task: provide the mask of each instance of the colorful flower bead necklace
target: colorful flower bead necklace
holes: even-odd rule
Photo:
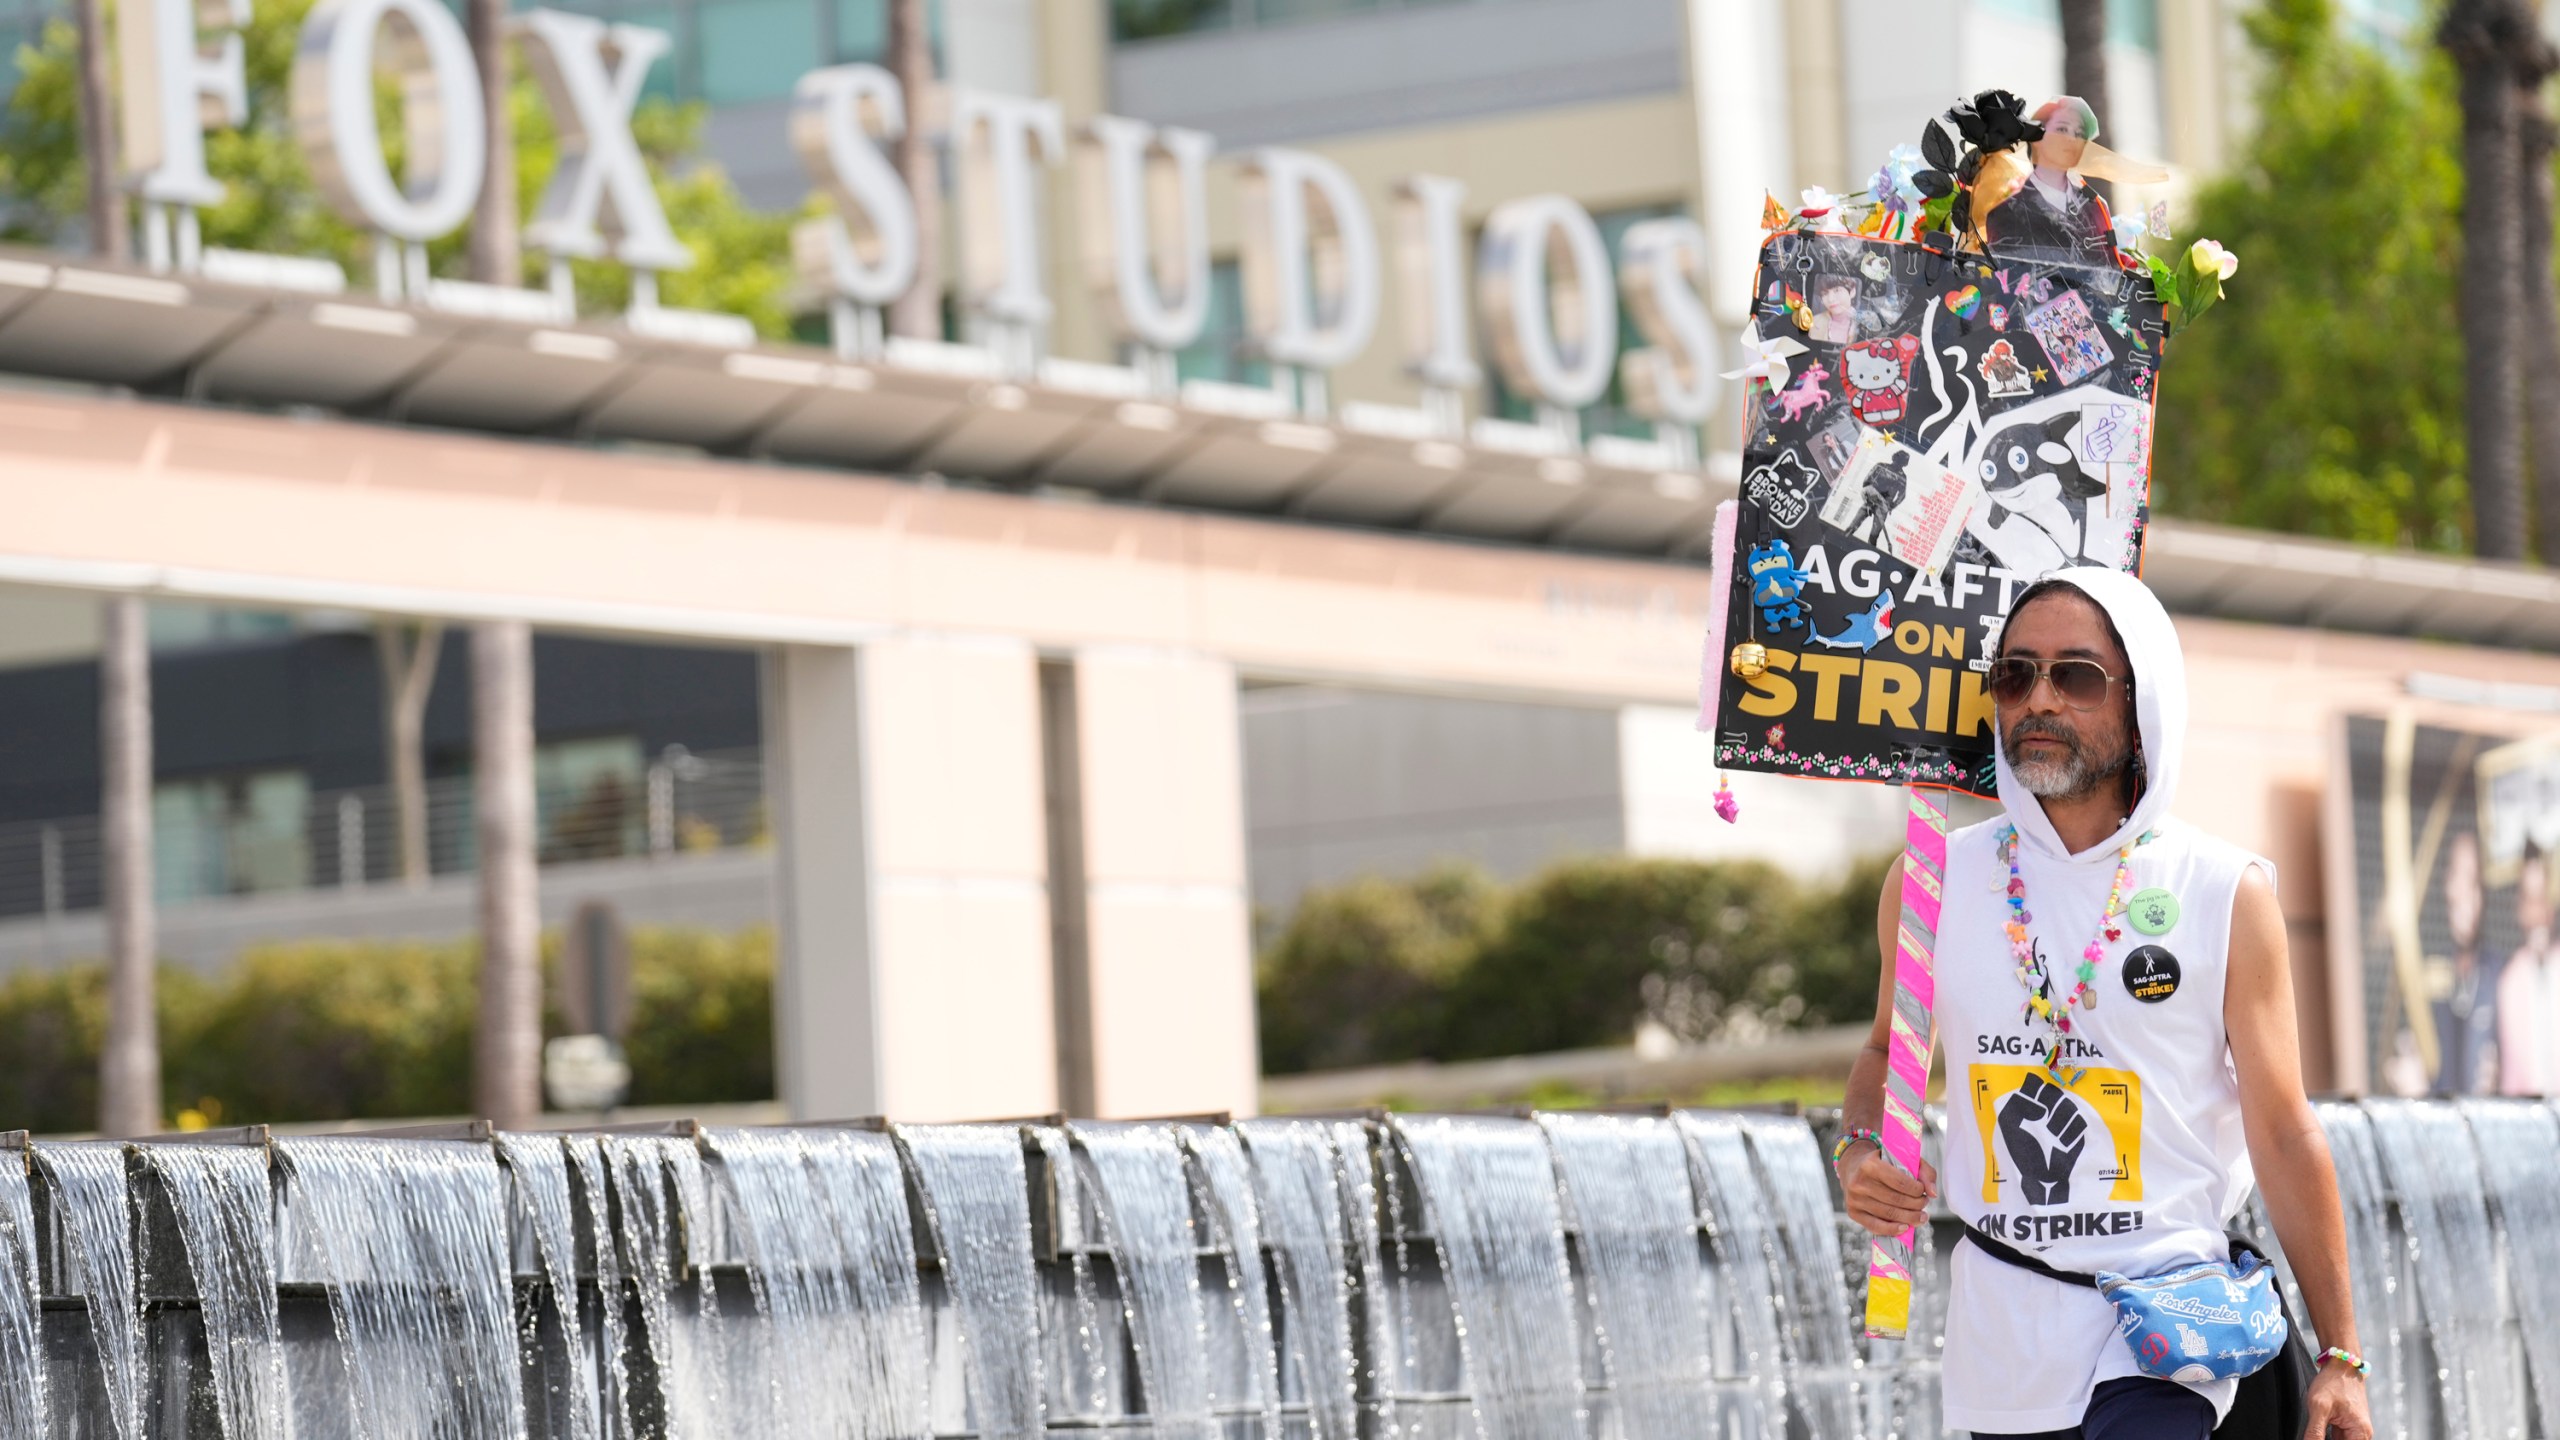
[[[2019,838],[2014,824],[2003,827],[1999,852],[2008,869],[2007,898],[2011,917],[2004,926],[2016,964],[2016,975],[2028,995],[2021,1014],[2042,1018],[2050,1033],[2045,1068],[2056,1081],[2068,1085],[2078,1077],[2076,1072],[2067,1075],[2062,1066],[2063,1039],[2073,1030],[2069,1010],[2074,1005],[2093,1011],[2096,1003],[2095,975],[2106,945],[2122,938],[2118,918],[2124,911],[2133,852],[2153,836],[2149,830],[2132,838],[2119,851],[2118,862],[2096,936],[2084,947],[2071,994],[2057,1004],[2051,979],[2033,945],[2028,928],[2033,918],[2026,908],[2026,893],[2018,856]]]

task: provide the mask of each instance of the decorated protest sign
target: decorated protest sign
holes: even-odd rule
[[[1737,517],[1714,739],[1719,766],[1772,773],[1953,788],[1989,797],[1994,789],[1992,704],[1986,681],[2002,618],[2020,588],[2066,564],[2138,568],[2147,516],[2153,389],[2169,321],[2146,270],[1940,250],[1918,243],[1818,230],[1798,220],[1763,242],[1753,318],[1759,336],[1798,336],[1793,354],[1769,358],[1751,392]]]

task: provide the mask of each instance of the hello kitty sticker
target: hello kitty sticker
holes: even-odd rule
[[[1857,342],[1844,350],[1842,388],[1856,418],[1869,426],[1886,427],[1901,419],[1907,410],[1911,368],[1920,348],[1918,338],[1909,334]]]

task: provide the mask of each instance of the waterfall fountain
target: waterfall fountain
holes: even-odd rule
[[[727,1440],[731,1435],[1028,1440],[1102,1428],[1134,1440],[1667,1440],[1676,1436],[1925,1439],[1937,1433],[1932,1321],[1949,1220],[1919,1252],[1915,1339],[1866,1347],[1853,1335],[1858,1259],[1822,1162],[1826,1122],[1760,1112],[1657,1112],[698,1130],[689,1124],[561,1134],[495,1134],[480,1126],[298,1139],[245,1130],[119,1144],[0,1141],[0,1438],[283,1440]],[[2378,1433],[2393,1440],[2559,1434],[2560,1112],[2535,1101],[2328,1102],[2318,1108],[2338,1164]]]

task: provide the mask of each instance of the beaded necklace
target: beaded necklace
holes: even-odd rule
[[[2057,1004],[2051,979],[2027,931],[2033,918],[2026,908],[2025,887],[2018,858],[2019,838],[2014,824],[2003,827],[1998,849],[2009,873],[2006,891],[2011,918],[2004,926],[2017,967],[2015,973],[2028,995],[2021,1014],[2042,1018],[2050,1033],[2045,1069],[2055,1080],[2068,1086],[2079,1078],[2077,1069],[2067,1074],[2062,1067],[2063,1038],[2072,1032],[2070,1007],[2094,1010],[2096,1002],[2095,974],[2106,944],[2122,938],[2117,918],[2123,911],[2132,853],[2153,836],[2150,830],[2133,837],[2119,850],[2118,863],[2099,925],[2099,933],[2084,947],[2071,995]]]

